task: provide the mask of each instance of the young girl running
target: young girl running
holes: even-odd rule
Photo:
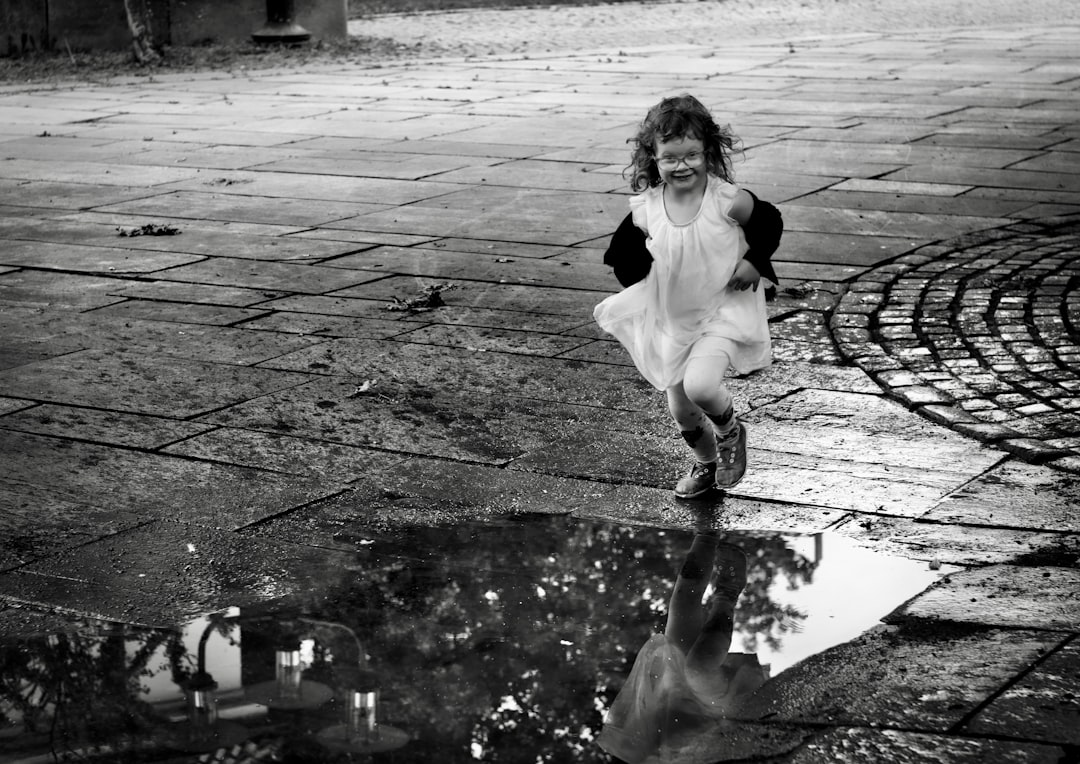
[[[746,427],[734,417],[733,398],[723,381],[730,368],[743,375],[771,363],[771,348],[762,278],[778,282],[770,260],[782,233],[782,218],[774,207],[734,184],[730,158],[735,139],[728,129],[719,127],[705,107],[691,95],[664,99],[649,111],[633,140],[632,162],[628,169],[632,189],[642,193],[629,199],[631,211],[613,236],[604,260],[626,288],[597,305],[593,315],[600,326],[624,344],[640,373],[656,388],[666,392],[669,410],[697,461],[675,488],[676,497],[693,498],[714,488],[729,489],[741,480],[746,470]]]

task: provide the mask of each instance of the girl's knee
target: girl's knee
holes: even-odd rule
[[[713,413],[717,413],[717,407],[725,405],[730,398],[730,395],[723,384],[722,378],[700,376],[690,380],[684,381],[684,388],[687,399],[700,409]]]

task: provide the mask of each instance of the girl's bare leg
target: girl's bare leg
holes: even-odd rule
[[[711,578],[718,539],[711,534],[696,534],[675,584],[670,601],[665,635],[669,643],[679,648],[684,654],[688,654],[700,634],[705,622],[705,615],[702,600],[706,586]]]
[[[730,650],[734,627],[734,613],[737,600],[746,583],[747,566],[745,554],[739,548],[729,544],[724,544],[719,547],[715,556],[716,578],[716,589],[699,635],[687,653],[687,672],[703,676],[718,676],[720,667]]]
[[[737,433],[737,423],[734,416],[733,397],[724,382],[730,363],[729,357],[722,350],[716,350],[713,354],[696,356],[689,361],[682,384],[683,393],[690,404],[704,415],[714,426],[717,437],[724,441]],[[700,342],[707,343],[710,338],[705,338]]]
[[[708,418],[703,410],[688,397],[684,389],[683,383],[678,383],[666,391],[669,410],[682,435],[698,462],[705,464],[717,461],[716,438]]]

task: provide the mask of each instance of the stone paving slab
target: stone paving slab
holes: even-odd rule
[[[923,516],[948,493],[963,484],[965,478],[954,472],[933,472],[911,467],[897,467],[823,456],[785,453],[769,450],[768,443],[751,440],[748,450],[748,463],[752,465],[743,481],[729,492],[734,496],[763,499],[778,502],[910,517]],[[627,460],[626,451],[610,449],[614,434],[607,430],[583,431],[578,430],[552,443],[530,451],[515,459],[513,467],[581,478],[661,487],[669,486],[687,470],[689,462],[683,443],[675,437],[664,439],[619,434],[618,439],[636,457]]]
[[[255,364],[310,345],[318,340],[288,335],[263,333],[256,334],[240,329],[189,324],[182,326],[167,321],[134,319],[128,320],[111,319],[96,311],[85,313],[60,313],[49,316],[31,306],[22,307],[21,302],[17,308],[6,308],[0,316],[0,325],[4,330],[7,341],[21,348],[29,348],[38,359],[50,358],[80,350],[93,348],[104,350],[191,359],[208,362],[243,365]]]
[[[348,564],[349,558],[324,550],[221,533],[195,525],[159,520],[71,550],[0,576],[6,602],[41,603],[56,609],[116,621],[166,627],[184,619],[226,607],[250,605],[291,597],[302,598],[316,580]]]
[[[495,158],[464,154],[460,155],[416,154],[405,152],[396,153],[386,148],[364,151],[326,151],[314,152],[307,156],[276,159],[269,157],[258,166],[258,170],[283,174],[292,173],[309,173],[323,176],[340,176],[344,178],[362,178],[366,181],[402,183],[432,177],[440,178],[441,174],[465,167],[473,167],[478,164],[496,164],[499,160]],[[448,190],[460,188],[460,184],[448,183]]]
[[[816,738],[791,757],[783,760],[789,764],[815,764],[824,760],[838,764],[875,764],[886,761],[896,764],[920,764],[927,761],[934,761],[943,764],[985,764],[1009,762],[1013,764],[1056,764],[1065,753],[1061,747],[1020,742],[917,733],[893,730],[877,730],[862,728],[838,728]]]
[[[266,363],[266,368],[330,374],[358,383],[370,379],[393,390],[446,390],[445,379],[454,379],[451,391],[465,391],[493,395],[505,393],[507,382],[518,396],[625,411],[640,411],[657,403],[651,389],[632,369],[612,366],[594,366],[575,361],[473,351],[389,342],[342,339],[282,356]]]
[[[463,332],[460,326],[444,325],[425,326],[397,336],[398,340],[442,346],[460,347],[481,352],[492,351],[549,357],[559,356],[590,344],[587,340],[570,337],[560,337],[507,329],[475,327]]]
[[[51,500],[139,513],[141,519],[165,517],[228,530],[239,528],[296,506],[334,493],[339,488],[325,481],[303,480],[250,469],[206,463],[147,452],[127,452],[103,446],[0,430],[0,442],[7,457],[5,468],[7,484],[15,486],[20,495],[32,496],[39,493]]]
[[[949,238],[965,233],[1003,226],[1013,221],[1006,218],[974,217],[959,216],[950,208],[950,214],[941,215],[902,212],[894,210],[884,211],[864,209],[858,211],[839,208],[806,208],[796,203],[784,205],[783,212],[785,229],[792,231],[808,231],[867,236],[869,231],[881,236],[891,236],[919,240],[931,238]],[[833,188],[844,189],[842,185]]]
[[[3,428],[28,433],[58,437],[70,437],[87,442],[121,446],[143,450],[155,450],[176,442],[196,436],[209,430],[209,426],[160,417],[152,417],[115,412],[50,404],[40,404],[3,418]]]
[[[458,390],[446,391],[417,382],[381,379],[368,394],[356,392],[372,379],[361,375],[348,380],[328,378],[224,408],[200,418],[200,422],[272,432],[276,431],[361,446],[386,448],[408,454],[427,455],[492,464],[504,464],[524,454],[572,437],[575,430],[589,425],[602,414],[590,407],[508,395],[493,399],[485,393]]]
[[[220,258],[206,259],[159,272],[156,277],[163,280],[254,289],[264,289],[304,294],[318,294],[344,289],[383,278],[380,274],[332,268],[298,262],[256,262],[241,258]]]
[[[0,299],[4,304],[6,313],[15,309],[23,309],[15,312],[42,310],[46,308],[59,311],[86,310],[122,301],[121,297],[111,294],[118,285],[117,279],[97,276],[69,274],[30,270],[8,270],[0,274]],[[12,334],[5,334],[5,338],[10,338]],[[1,319],[6,326],[9,321]]]
[[[397,321],[366,316],[364,321],[358,321],[347,315],[325,315],[280,311],[276,311],[265,318],[252,320],[244,324],[245,335],[250,336],[251,331],[267,332],[268,336],[275,337],[282,335],[296,335],[325,338],[384,339],[392,337],[402,332],[404,327]]]
[[[110,186],[149,188],[195,177],[198,171],[193,169],[162,167],[129,166],[110,162],[104,163],[71,161],[60,164],[51,161],[27,159],[10,159],[4,162],[5,178],[26,181],[42,181],[54,183],[93,183]]]
[[[451,243],[440,242],[445,248],[433,249],[418,247],[380,247],[359,253],[337,257],[325,264],[331,267],[368,270],[414,276],[425,276],[435,279],[485,281],[583,289],[601,291],[609,289],[611,284],[611,270],[598,261],[595,252],[583,262],[564,259],[543,260],[515,254],[512,247],[505,247],[512,254],[459,252],[450,250]],[[452,299],[455,295],[448,294],[446,299]]]
[[[158,216],[173,216],[182,219],[201,219],[261,223],[271,223],[311,227],[385,208],[381,205],[367,203],[283,198],[277,197],[243,197],[231,194],[179,191],[130,201],[94,205],[95,209],[107,212],[131,215]]]
[[[1077,642],[1072,642],[1049,656],[1015,684],[1007,689],[965,725],[964,730],[975,734],[1000,736],[1018,739],[1033,739],[1060,743],[1076,746],[1080,741],[1080,731],[1075,723],[1080,707],[1076,692],[1076,667],[1080,658]]]
[[[338,220],[334,227],[378,232],[407,230],[414,233],[444,237],[476,238],[478,232],[483,232],[483,238],[509,242],[537,243],[568,246],[610,235],[611,222],[624,216],[627,208],[624,197],[607,194],[575,193],[526,189],[511,193],[504,189],[486,188],[465,193],[459,192],[416,204],[384,211],[361,214],[348,220]]]
[[[278,292],[225,286],[199,285],[166,281],[147,281],[115,288],[110,292],[115,296],[131,301],[152,301],[156,304],[165,303],[182,303],[186,305],[199,306],[211,305],[232,308],[242,308],[271,299],[284,296],[285,292]]]
[[[287,513],[242,531],[246,534],[344,550],[361,547],[373,532],[385,533],[388,528],[462,522],[484,517],[501,517],[509,513],[534,514],[569,514],[587,520],[621,523],[627,521],[663,528],[685,528],[710,520],[750,530],[820,532],[841,516],[838,512],[809,511],[803,507],[721,498],[692,502],[677,501],[670,492],[636,486],[606,484],[525,471],[414,456],[401,463],[382,463],[344,492],[313,504],[303,513]],[[451,497],[445,489],[448,484],[460,487]]]
[[[165,356],[153,356],[122,351],[90,349],[0,372],[0,382],[8,395],[46,402],[56,402],[158,416],[187,417],[307,382],[310,377],[301,374],[190,360],[182,365]]]
[[[949,620],[992,626],[1069,631],[1076,631],[1080,624],[1080,570],[1067,568],[990,565],[950,575],[889,616],[887,620],[894,622],[906,619]]]
[[[1004,464],[977,478],[946,499],[924,517],[939,522],[972,525],[1040,529],[1058,531],[1073,531],[1077,529],[1076,510],[1080,503],[1080,482],[1072,475],[1012,461]]]
[[[197,425],[198,430],[182,441],[162,448],[162,452],[222,463],[345,483],[379,472],[395,469],[404,459],[399,455],[321,440],[230,428],[213,428],[207,425]]]
[[[299,168],[291,172],[273,172],[265,158],[256,171],[232,171],[170,184],[170,190],[199,192],[211,189],[218,193],[260,197],[325,200],[336,202],[355,202],[367,205],[402,205],[467,189],[468,185],[453,182],[446,174],[439,175],[439,182],[419,182],[380,178],[364,177],[367,173],[356,173],[364,179],[359,183],[355,177],[319,172],[317,167],[303,169]],[[378,161],[393,162],[393,157],[385,157],[381,151],[374,159]],[[337,169],[342,170],[341,159],[334,158]]]
[[[946,184],[915,184],[902,182],[873,180],[860,182],[857,186],[850,183],[841,183],[798,199],[799,204],[805,207],[837,207],[854,210],[873,210],[906,212],[919,214],[948,212],[953,215],[998,218],[1009,215],[1014,215],[1033,206],[1028,201],[985,199],[951,195],[945,204],[940,195],[927,193],[926,187],[957,189],[957,186]]]
[[[139,320],[157,320],[169,322],[216,326],[230,326],[267,315],[266,311],[225,306],[173,303],[151,300],[128,300],[124,302],[100,308],[97,314],[120,321]]]
[[[133,186],[119,186],[81,183],[75,184],[58,182],[26,181],[3,178],[0,182],[0,192],[11,202],[17,201],[29,210],[37,208],[44,209],[82,210],[100,205],[141,199],[155,192]]]
[[[759,408],[745,418],[754,436],[754,442],[777,452],[838,457],[842,455],[850,460],[933,471],[981,472],[1000,462],[1001,455],[966,438],[953,435],[910,413],[900,406],[879,396],[812,390],[803,390]],[[814,438],[806,438],[807,425],[813,425]]]
[[[358,298],[393,305],[396,300],[408,300],[419,296],[424,288],[451,283],[454,288],[440,293],[444,302],[451,307],[467,307],[520,312],[533,312],[579,319],[590,316],[595,305],[607,296],[608,292],[524,284],[458,280],[452,282],[422,277],[392,275],[382,278],[368,272],[352,271],[355,281],[360,285],[338,289],[330,296]]]
[[[1047,561],[1064,564],[1069,560],[1080,559],[1080,535],[1073,533],[1055,533],[1018,529],[985,527],[929,522],[922,519],[859,515],[853,515],[832,529],[877,549],[889,550],[900,556],[918,558],[947,564],[970,565],[1007,564],[1031,564]]]
[[[157,253],[114,247],[87,246],[75,244],[17,241],[9,241],[4,244],[3,258],[6,264],[33,268],[90,273],[125,273],[136,274],[149,273],[198,261],[199,257],[185,254],[162,252]]]
[[[8,482],[0,500],[0,570],[12,570],[35,560],[51,557],[61,550],[79,546],[93,541],[104,534],[111,534],[143,524],[146,520],[137,512],[94,505],[41,492],[26,484],[14,485]]]
[[[1004,688],[1017,673],[1027,670],[1039,657],[1063,643],[1065,634],[1031,630],[937,629],[932,632],[919,627],[871,630],[848,643],[809,658],[784,673],[784,681],[765,686],[740,714],[747,719],[767,717],[774,722],[868,727],[874,725],[946,733]]]
[[[54,243],[85,244],[103,247],[122,247],[127,249],[157,251],[209,256],[225,253],[230,257],[264,260],[299,260],[331,257],[354,251],[355,247],[340,243],[293,239],[278,235],[266,235],[250,231],[246,236],[237,236],[239,229],[206,228],[199,222],[184,220],[168,215],[155,218],[154,225],[176,228],[177,235],[150,235],[121,237],[120,233],[140,229],[143,216],[115,217],[87,213],[77,219],[33,219],[19,218],[0,221],[0,237]]]

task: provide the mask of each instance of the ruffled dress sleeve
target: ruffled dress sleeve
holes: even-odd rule
[[[629,204],[633,223],[648,236],[649,232],[646,198],[645,194],[640,194],[630,197]]]

